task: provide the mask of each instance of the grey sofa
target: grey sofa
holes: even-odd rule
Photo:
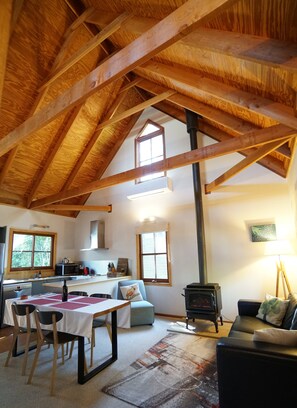
[[[217,344],[217,359],[218,381],[220,408],[291,408],[296,407],[297,365],[297,346],[288,346],[261,342],[253,340],[254,331],[259,329],[276,327],[261,320],[256,317],[261,301],[238,300],[238,314],[232,326],[229,336],[221,338]],[[281,328],[290,329],[292,319],[297,303],[296,295],[291,297],[290,304]]]
[[[141,293],[143,300],[135,301],[131,301],[131,326],[146,325],[150,325],[154,323],[154,318],[155,314],[154,309],[154,305],[147,301],[146,291],[143,280],[124,280],[118,282],[118,289],[117,298],[122,300],[123,298],[120,288],[124,286],[128,286],[133,285],[136,283],[138,284],[140,293]]]

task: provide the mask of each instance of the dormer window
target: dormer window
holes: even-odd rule
[[[157,162],[162,160],[166,157],[165,154],[164,128],[157,124],[149,120],[148,120],[140,132],[136,139],[136,167],[139,167]],[[153,179],[161,177],[165,175],[165,172],[159,172],[144,176],[136,180],[137,184],[138,183]]]

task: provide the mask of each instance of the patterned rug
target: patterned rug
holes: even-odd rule
[[[138,407],[147,408],[161,407],[166,408],[187,408],[192,407],[215,408],[219,407],[217,385],[217,376],[215,359],[216,345],[217,340],[209,338],[176,333],[170,333],[146,352],[111,382],[101,390],[105,393]]]

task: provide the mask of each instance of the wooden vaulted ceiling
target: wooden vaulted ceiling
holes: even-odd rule
[[[287,177],[293,156],[297,131],[296,104],[297,76],[297,0],[47,0],[0,0],[0,203],[47,211],[75,217],[80,210],[95,210],[110,211],[111,207],[99,202],[97,208],[84,205],[91,192],[131,180],[153,171],[167,170],[238,151],[243,155],[242,161],[205,187],[205,192],[210,193],[231,177],[256,162],[282,177]],[[103,174],[144,109],[152,106],[178,120],[185,122],[185,108],[199,114],[199,129],[218,142],[142,168],[128,169],[123,173],[103,178]]]

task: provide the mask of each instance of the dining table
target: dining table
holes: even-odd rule
[[[69,295],[67,302],[62,302],[62,295],[50,293],[36,296],[30,296],[25,299],[16,298],[12,299],[7,299],[5,303],[5,309],[3,322],[8,325],[13,326],[13,320],[11,306],[12,302],[27,304],[33,304],[37,308],[44,311],[51,310],[59,311],[63,313],[63,319],[56,324],[59,331],[72,334],[78,336],[78,353],[77,380],[79,384],[83,384],[89,380],[105,368],[117,360],[118,356],[117,326],[117,311],[121,309],[126,310],[127,322],[127,327],[130,327],[130,301],[123,300],[99,298],[83,296]],[[91,370],[85,371],[85,338],[91,338],[93,319],[107,314],[111,314],[111,356],[106,357],[106,359]],[[22,323],[22,317],[19,324],[25,326],[25,319]],[[34,319],[32,321],[32,327],[36,327]]]

